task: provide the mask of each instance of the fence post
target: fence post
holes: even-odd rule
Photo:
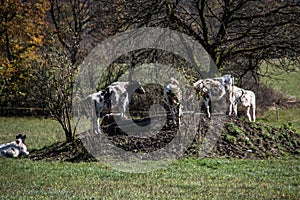
[[[278,107],[280,100],[277,100],[279,101],[275,103],[276,117],[277,121],[279,121],[279,114]]]

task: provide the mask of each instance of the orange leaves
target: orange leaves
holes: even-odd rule
[[[37,47],[44,45],[44,35],[48,32],[44,30],[47,28],[46,15],[46,11],[49,10],[49,2],[45,0],[34,1],[32,0],[23,1],[15,0],[2,0],[0,7],[0,47],[0,62],[5,60],[6,57],[13,64],[15,60],[22,61],[22,60],[26,63],[33,61],[37,58]]]
[[[24,1],[16,0],[0,0],[0,85],[2,85],[2,92],[13,94],[17,94],[17,91],[22,91],[22,88],[26,87],[26,82],[30,81],[29,78],[36,63],[40,57],[39,47],[43,46],[48,24],[46,20],[46,13],[50,7],[48,0],[28,0]]]
[[[0,44],[5,48],[0,48],[1,53],[0,56],[8,56],[8,49],[12,52],[14,58],[36,58],[31,56],[23,56],[28,51],[32,52],[33,49],[32,46],[38,47],[43,45],[43,38],[47,31],[45,31],[47,27],[46,16],[46,12],[49,8],[49,3],[45,0],[39,0],[38,2],[27,0],[28,1],[10,0],[4,0],[2,5],[0,5],[0,10],[2,14],[0,16]]]

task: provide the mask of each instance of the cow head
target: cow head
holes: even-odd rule
[[[95,105],[96,115],[98,117],[100,117],[101,112],[105,106],[105,99],[107,92],[106,90],[102,90],[96,93],[92,93],[85,98],[93,100]]]
[[[205,87],[204,82],[203,80],[201,80],[197,81],[195,84],[194,82],[194,87],[196,91],[196,92],[200,93],[199,92],[201,93],[203,88]]]
[[[140,82],[136,81],[130,81],[129,87],[133,89],[134,91],[135,92],[139,94],[145,94],[145,91]]]
[[[223,84],[226,90],[231,90],[233,89],[234,81],[234,77],[229,74],[227,74],[223,76],[224,80]]]

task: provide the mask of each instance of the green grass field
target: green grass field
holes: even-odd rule
[[[55,121],[50,119],[28,118],[16,118],[10,117],[12,118],[0,118],[0,142],[10,141],[19,133],[23,133],[27,135],[26,144],[27,142],[31,149],[39,149],[45,146],[49,146],[55,142],[62,141],[64,140],[64,135],[62,130],[59,124]]]
[[[266,67],[266,64],[262,64],[261,69],[261,73],[268,76],[262,78],[262,83],[273,88],[278,91],[284,94],[294,96],[296,96],[299,100],[300,96],[300,88],[299,90],[300,84],[300,70],[299,66],[295,66],[294,68],[295,69],[288,72],[281,69],[279,69],[275,67]]]
[[[20,160],[14,159],[0,159],[1,172],[0,173],[0,198],[5,199],[120,199],[298,199],[300,194],[300,174],[299,159],[293,158],[292,159],[276,160],[248,160],[226,159],[188,159],[176,161],[168,167],[154,172],[141,174],[133,174],[116,171],[107,168],[99,163],[77,163],[49,162],[40,161],[36,162],[25,159]]]
[[[257,160],[225,159],[193,158],[177,160],[165,168],[152,172],[136,174],[117,171],[110,168],[99,162],[84,162],[78,163],[46,161],[33,161],[26,158],[18,159],[0,158],[0,199],[297,199],[300,195],[300,157],[287,157],[282,159]],[[49,119],[21,118],[0,118],[0,143],[11,141],[17,133],[24,132],[28,137],[27,145],[29,149],[38,148],[63,140],[63,135],[57,123]]]
[[[268,86],[273,88],[277,91],[283,93],[284,95],[297,97],[295,98],[300,101],[300,71],[299,67],[294,71],[288,73],[280,69],[271,69],[267,70],[265,65],[262,65],[262,72],[271,76],[269,77],[262,78],[262,83]],[[279,114],[279,118],[277,121],[276,110],[270,110],[264,113],[264,115],[257,120],[271,125],[280,126],[284,124],[292,124],[296,129],[300,130],[300,105],[290,109],[279,108],[278,112]]]

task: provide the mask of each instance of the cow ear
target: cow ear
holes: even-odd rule
[[[22,136],[25,138],[23,139],[26,139],[26,135]]]
[[[110,95],[112,92],[110,88],[108,87],[104,90],[106,90],[106,93]]]

